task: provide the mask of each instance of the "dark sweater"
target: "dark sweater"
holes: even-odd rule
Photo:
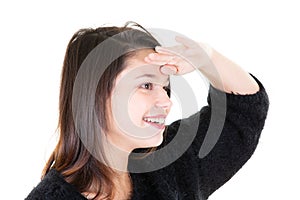
[[[191,143],[188,148],[177,160],[165,167],[151,172],[143,173],[130,173],[133,183],[132,200],[173,200],[177,199],[190,200],[202,200],[206,199],[215,191],[226,182],[243,166],[253,153],[258,143],[259,138],[264,125],[267,114],[269,104],[268,97],[262,84],[256,79],[260,87],[260,91],[252,95],[242,95],[226,94],[226,116],[220,137],[212,150],[203,158],[199,158],[199,151],[206,135],[211,120],[212,106],[212,96],[216,97],[224,95],[224,93],[215,89],[210,87],[208,99],[208,106],[203,107],[200,111],[188,118],[174,122],[166,128],[166,137],[159,149],[164,147],[171,142],[177,133],[179,128],[188,134],[190,127],[198,126],[196,136]],[[71,199],[73,200],[86,199],[53,168],[38,185],[31,192],[26,199],[28,200],[39,199],[56,200]],[[216,118],[217,124],[218,120],[222,123],[221,119]],[[218,101],[214,105],[219,106]],[[134,163],[134,159],[129,165]],[[151,165],[151,161],[147,164]]]

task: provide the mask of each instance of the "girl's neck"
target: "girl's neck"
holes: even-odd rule
[[[129,173],[127,172],[113,171],[115,172],[111,180],[113,182],[114,186],[113,188],[114,190],[113,195],[114,193],[114,200],[124,199],[130,199],[132,194],[132,190],[133,186],[131,178]],[[96,191],[97,191],[97,189],[92,187],[91,188],[88,192],[83,192],[82,195],[86,197],[84,198],[91,199],[100,200],[107,199],[106,197],[110,192],[111,187],[108,187],[104,182],[103,187],[104,187],[101,194],[95,199],[97,192],[93,192]]]
[[[105,153],[106,163],[108,167],[112,168],[116,173],[117,174],[123,175],[124,174],[128,174],[128,159],[131,152],[130,150],[125,150],[120,148],[113,144],[108,141],[106,141],[105,144],[105,149],[104,147]]]

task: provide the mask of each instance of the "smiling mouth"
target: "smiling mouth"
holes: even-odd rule
[[[152,126],[156,128],[161,129],[165,128],[165,122],[166,116],[156,116],[152,117],[145,117],[144,116],[143,121]]]

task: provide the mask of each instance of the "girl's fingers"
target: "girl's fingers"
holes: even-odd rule
[[[161,65],[168,64],[174,64],[175,60],[175,57],[173,53],[173,55],[158,53],[150,53],[149,55],[144,58],[145,62],[153,64]]]
[[[156,45],[155,50],[157,53],[161,53],[169,55],[175,54],[171,52],[173,51],[171,51],[166,47],[157,46]]]
[[[156,52],[165,54],[170,55],[179,55],[183,54],[186,50],[186,48],[182,45],[176,45],[178,46],[166,47],[156,46],[155,49]]]
[[[157,61],[153,61],[146,57],[145,58],[144,60],[146,60],[144,61],[150,64],[157,65],[164,65],[165,63],[166,62]]]
[[[177,54],[177,52],[178,52],[180,48],[179,46],[167,47],[156,46],[155,49],[156,52],[165,54],[172,55]]]
[[[194,41],[185,37],[180,36],[177,36],[176,35],[175,40],[183,45],[187,48],[197,47],[195,46],[199,45]]]

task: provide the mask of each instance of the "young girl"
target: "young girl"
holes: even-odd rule
[[[81,29],[71,39],[67,48],[62,71],[59,105],[59,141],[44,169],[41,182],[33,189],[26,199],[113,199],[117,200],[136,199],[144,200],[155,199],[167,200],[178,199],[206,199],[236,173],[252,155],[257,145],[268,112],[268,97],[262,84],[254,77],[213,49],[203,44],[197,44],[187,38],[179,37],[175,38],[180,45],[173,47],[162,47],[152,35],[137,24],[128,23],[123,27],[102,27],[95,29]],[[169,75],[182,75],[197,69],[210,81],[208,104],[195,114],[166,126],[165,120],[171,108]],[[205,152],[201,154],[203,147],[209,145]]]

